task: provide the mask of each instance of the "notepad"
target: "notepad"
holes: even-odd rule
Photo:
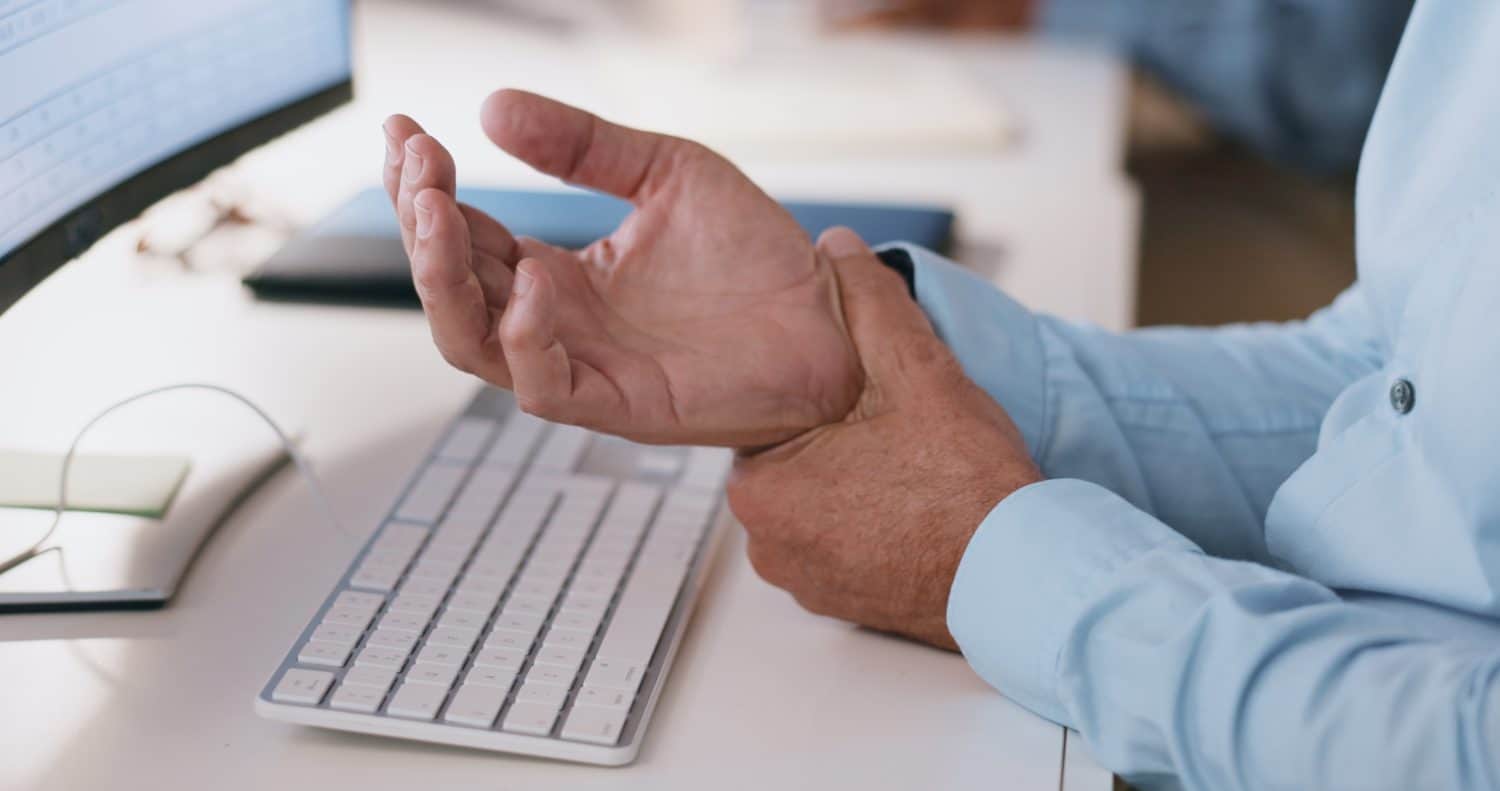
[[[185,457],[160,455],[151,456],[99,455],[76,455],[69,471],[68,510],[116,513],[159,519],[166,513],[191,468],[191,461]],[[0,450],[0,507],[54,509],[57,505],[63,458],[61,454]]]

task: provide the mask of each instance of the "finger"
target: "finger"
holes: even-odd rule
[[[517,268],[510,302],[502,318],[500,332],[502,348],[513,379],[517,400],[523,411],[548,418],[558,405],[566,402],[573,389],[571,367],[567,352],[557,338],[555,330],[556,308],[555,287],[544,266],[534,259],[524,259]]]
[[[413,281],[427,317],[434,342],[448,363],[505,388],[511,385],[509,373],[499,352],[493,330],[496,320],[485,300],[482,288],[470,265],[468,227],[457,205],[447,193],[437,189],[421,191],[412,201],[414,218],[412,263]]]
[[[455,194],[456,169],[452,158],[443,146],[430,136],[422,132],[408,138],[403,148],[403,160],[396,204],[396,209],[406,249],[409,255],[413,252],[416,226],[416,214],[413,204],[416,195],[428,189],[440,190],[452,199]]]
[[[880,261],[859,236],[849,229],[840,227],[825,231],[818,240],[818,251],[834,261],[834,269],[839,285],[840,302],[848,329],[867,375],[886,387],[908,379],[911,373],[951,357],[900,276]]]
[[[538,95],[514,90],[501,90],[488,97],[483,106],[481,122],[486,133],[498,146],[540,171],[570,182],[638,202],[647,199],[670,171],[672,162],[688,149],[701,148],[688,141],[613,124],[580,109]]]
[[[571,358],[556,332],[558,297],[554,280],[544,264],[536,259],[526,258],[517,267],[511,300],[501,320],[500,332],[501,344],[513,382],[518,405],[528,413],[554,421],[596,427],[610,423],[610,416],[619,417],[624,403],[622,395],[600,372],[589,365]]]
[[[398,114],[388,118],[382,126],[386,147],[386,153],[383,171],[383,183],[394,208],[398,196],[401,170],[404,163],[404,153],[406,141],[413,136],[423,132],[422,127],[410,117]]]
[[[486,300],[492,308],[503,308],[509,299],[515,267],[521,257],[520,248],[516,240],[504,225],[483,212],[467,204],[459,203],[459,208],[468,226],[473,252],[472,266],[484,292]]]

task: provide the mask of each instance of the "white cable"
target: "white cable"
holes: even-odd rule
[[[361,540],[344,529],[331,502],[325,494],[318,478],[289,435],[266,411],[242,394],[223,386],[203,383],[183,383],[159,387],[130,396],[109,406],[90,419],[74,436],[63,459],[59,483],[58,497],[51,524],[43,535],[26,550],[11,558],[0,562],[0,575],[36,556],[58,528],[67,509],[69,474],[79,444],[90,430],[99,422],[119,409],[141,400],[168,392],[189,390],[212,392],[227,396],[251,410],[276,434],[284,449],[307,484],[313,496],[320,504],[330,525],[340,533],[356,541]]]

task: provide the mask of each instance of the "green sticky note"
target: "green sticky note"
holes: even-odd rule
[[[178,491],[192,466],[189,458],[175,456],[75,455],[69,473],[68,510],[103,512],[162,518]],[[54,509],[57,505],[63,458],[61,454],[0,450],[0,507]]]

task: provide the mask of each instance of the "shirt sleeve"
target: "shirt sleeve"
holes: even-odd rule
[[[970,376],[1005,407],[1018,426],[1034,459],[1048,477],[1077,478],[1097,483],[1173,527],[1208,552],[1223,557],[1271,562],[1265,543],[1264,516],[1277,487],[1315,451],[1320,424],[1337,393],[1381,364],[1383,343],[1362,294],[1355,289],[1306,322],[1204,329],[1154,329],[1118,334],[1033,313],[981,278],[927,250],[902,244],[912,258],[917,300]]]
[[[1053,720],[1078,729],[1100,761],[1143,788],[1262,789],[1500,788],[1500,660],[1491,637],[1435,637],[1415,619],[1343,598],[1320,584],[1263,566],[1208,556],[1185,537],[1102,487],[1078,480],[1054,479],[1027,487],[1000,502],[975,535],[960,565],[949,603],[949,627],[974,669],[1009,698]]]
[[[1323,171],[1352,171],[1412,5],[1412,0],[1364,0],[1352,3],[1312,0],[1043,0],[1038,24],[1043,32],[1102,40],[1122,50],[1140,66],[1186,97],[1219,129],[1262,152],[1297,165]]]

